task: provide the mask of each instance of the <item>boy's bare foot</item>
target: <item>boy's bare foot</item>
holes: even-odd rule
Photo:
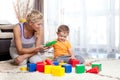
[[[92,62],[85,62],[84,65],[87,66],[91,66],[92,64]]]
[[[60,60],[60,63],[64,63],[64,60]]]

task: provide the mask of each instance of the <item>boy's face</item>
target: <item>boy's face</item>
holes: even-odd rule
[[[58,40],[62,42],[66,41],[68,34],[67,32],[57,32]]]

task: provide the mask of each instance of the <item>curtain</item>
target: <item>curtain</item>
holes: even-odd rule
[[[44,17],[44,0],[34,0],[34,9],[39,10],[43,15]],[[44,37],[43,35],[42,45],[44,42]],[[43,26],[44,28],[44,25]]]
[[[44,9],[44,1],[42,0],[34,0],[34,9],[36,9],[43,13],[44,12],[43,7]]]
[[[119,37],[120,35],[120,15],[119,17]],[[118,47],[119,50],[119,54],[120,52],[120,36],[119,39],[119,49]],[[119,2],[119,16],[120,14],[120,0]]]
[[[68,38],[72,44],[75,53],[97,53],[118,53],[118,46],[120,46],[119,41],[120,43],[120,40],[119,35],[120,37],[119,31],[120,33],[119,25],[120,21],[119,14],[119,0],[73,0],[45,0],[46,4],[45,5],[45,11],[48,13],[45,13],[46,20],[45,27],[45,32],[46,30],[45,37],[45,41],[52,40],[56,38],[56,31],[57,27],[61,24],[65,24],[69,26],[71,31],[70,30],[70,34]]]

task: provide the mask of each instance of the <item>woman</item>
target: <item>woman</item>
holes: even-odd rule
[[[32,63],[36,63],[36,62],[44,60],[45,57],[44,54],[40,54],[40,52],[38,51],[47,49],[47,47],[43,47],[41,44],[43,36],[43,28],[42,26],[43,22],[43,18],[42,14],[38,11],[36,10],[32,10],[31,13],[28,14],[26,20],[26,22],[24,23],[18,23],[13,29],[14,37],[11,41],[10,52],[11,57],[13,58],[15,63],[19,65],[22,65],[27,63],[27,61],[31,62]]]

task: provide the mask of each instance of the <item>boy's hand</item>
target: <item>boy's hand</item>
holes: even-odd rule
[[[70,59],[76,59],[75,56],[71,56]]]

